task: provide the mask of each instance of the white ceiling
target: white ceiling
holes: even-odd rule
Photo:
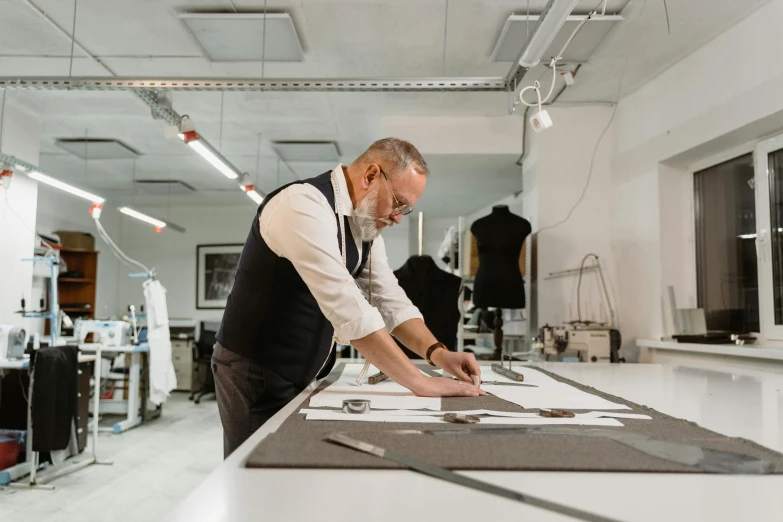
[[[290,13],[306,56],[301,63],[209,63],[176,16],[180,11],[231,11],[228,0],[78,0],[75,39],[121,76],[234,76],[265,77],[391,77],[504,76],[511,64],[493,62],[490,55],[508,15],[526,13],[527,0],[449,0],[445,61],[443,52],[446,0],[269,0],[268,11]],[[129,92],[8,92],[8,102],[23,104],[41,116],[43,127],[41,167],[62,178],[94,190],[118,205],[133,202],[142,206],[234,204],[253,202],[175,138],[166,139],[162,122],[153,120],[147,107]],[[381,137],[390,117],[432,118],[467,117],[509,118],[505,93],[216,93],[178,92],[174,94],[174,109],[193,118],[200,133],[268,192],[278,185],[278,162],[271,142],[290,140],[337,141],[344,162],[350,162],[373,140]],[[628,94],[750,13],[769,0],[668,0],[672,34],[668,34],[661,0],[608,0],[607,13],[623,12],[627,19],[612,32],[588,63],[579,69],[576,85],[564,91],[557,102],[615,101],[622,81],[621,96]],[[434,173],[421,206],[435,217],[470,213],[522,188],[517,160],[522,146],[507,147],[488,153],[458,142],[451,150],[423,151]],[[53,76],[69,74],[71,45],[19,0],[0,0],[0,76]],[[135,163],[137,179],[182,179],[198,192],[180,196],[158,196],[132,191],[132,160],[83,161],[55,146],[56,138],[91,137],[119,139],[143,154]],[[69,31],[74,18],[72,0],[32,0],[57,23]],[[107,71],[77,53],[72,64],[73,75],[108,75]],[[305,163],[289,165],[301,179],[334,166]],[[233,0],[238,11],[263,11],[264,0]],[[536,68],[525,77],[531,82],[541,76],[544,89],[549,87],[548,69]],[[574,13],[587,13],[599,0],[583,0]],[[279,183],[294,179],[287,166],[280,165]],[[539,13],[546,0],[530,0],[530,13]]]

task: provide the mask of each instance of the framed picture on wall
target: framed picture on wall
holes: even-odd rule
[[[212,245],[197,245],[197,268],[196,275],[197,309],[221,309],[225,308],[227,300],[233,286],[235,274],[243,246],[242,244],[216,244]]]

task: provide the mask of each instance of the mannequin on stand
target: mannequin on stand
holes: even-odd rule
[[[494,337],[495,351],[492,355],[491,360],[501,360],[503,337],[503,324],[502,309],[525,309],[525,293],[523,277],[519,267],[519,257],[525,240],[532,230],[530,223],[525,219],[510,212],[507,205],[494,206],[491,214],[474,222],[470,229],[477,243],[479,258],[479,264],[474,285],[473,302],[475,306],[483,308],[493,307],[497,309],[494,321]]]

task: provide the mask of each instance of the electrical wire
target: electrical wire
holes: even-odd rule
[[[667,0],[663,0],[663,2],[665,13],[667,25],[667,28],[668,34],[671,34],[671,28],[669,14],[667,2]]]
[[[69,77],[73,76],[72,75],[74,54],[75,40],[75,31],[77,12],[77,6],[78,0],[74,0],[73,19],[71,38],[71,48],[69,70]]]
[[[625,77],[625,73],[628,62],[628,56],[631,54],[629,50],[626,56],[622,69],[620,72],[617,92],[616,96],[617,100],[615,104],[610,118],[606,126],[599,137],[592,154],[590,165],[583,189],[578,199],[566,215],[565,218],[553,225],[540,228],[536,233],[540,233],[547,230],[551,230],[556,228],[567,222],[571,217],[576,208],[580,205],[584,198],[589,187],[594,169],[595,164],[595,160],[598,150],[616,115],[623,84]]]
[[[115,256],[124,264],[132,268],[136,267],[140,268],[151,277],[154,275],[154,272],[141,263],[129,257],[116,245],[101,224],[99,218],[94,218],[95,223],[100,236],[112,249]]]
[[[599,262],[597,254],[592,253],[588,253],[582,260],[580,264],[578,280],[577,285],[577,318],[579,323],[582,323],[581,308],[581,286],[583,275],[584,266],[586,261],[592,256],[595,260],[595,266],[597,266]]]
[[[583,200],[589,187],[593,172],[594,172],[595,160],[599,148],[615,117],[617,110],[617,104],[615,104],[610,118],[599,138],[594,148],[587,177],[582,191],[579,197],[575,203],[571,208],[564,219],[553,225],[540,228],[537,232],[538,233],[556,228],[565,223],[569,220],[575,210]]]
[[[48,248],[45,256],[49,256],[56,257],[56,251],[51,244],[46,241],[31,227],[27,223],[24,219],[13,207],[8,199],[8,190],[3,190],[6,206],[5,205],[6,211],[10,209],[12,213],[13,213],[26,229],[34,234],[34,237]],[[67,265],[64,260],[59,260],[64,267],[67,271]]]
[[[538,107],[540,113],[543,109],[542,106],[549,101],[553,93],[557,78],[557,64],[562,58],[565,52],[576,36],[590,19],[597,14],[598,10],[603,2],[603,10],[605,11],[607,0],[601,0],[591,12],[578,24],[564,44],[559,53],[550,60],[549,66],[552,68],[553,76],[552,82],[547,96],[542,99],[540,89],[540,83],[537,81],[532,85],[522,89],[519,94],[519,102],[529,107]],[[530,90],[535,90],[538,98],[537,103],[532,104],[525,101],[524,94]],[[528,12],[528,25],[529,23],[529,10]]]

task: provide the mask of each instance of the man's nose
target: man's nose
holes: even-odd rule
[[[403,216],[401,213],[396,213],[398,214],[392,214],[390,217],[391,220],[395,222],[393,223],[400,224],[401,221]]]

